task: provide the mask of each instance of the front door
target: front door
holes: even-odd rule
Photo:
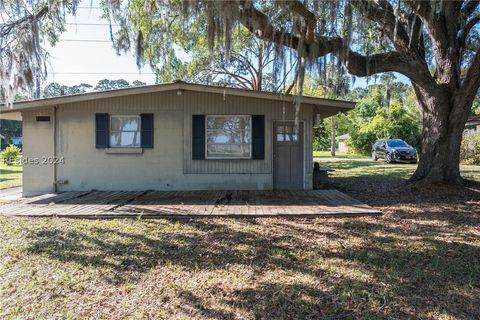
[[[303,158],[304,154],[303,147],[303,123],[300,123],[296,129],[294,121],[275,121],[273,127],[273,183],[274,189],[287,189],[296,190],[303,189]]]

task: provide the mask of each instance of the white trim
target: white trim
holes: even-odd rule
[[[108,135],[109,133],[108,140],[108,149],[123,148],[131,148],[135,149],[142,148],[141,133],[141,116],[139,115],[110,115],[109,113],[109,130]],[[130,118],[134,117],[138,118],[139,128],[137,132],[137,130],[133,131],[121,131],[115,130],[115,132],[131,132],[133,133],[138,132],[140,136],[140,144],[137,146],[111,146],[110,142],[111,140],[111,132],[112,134],[111,123],[112,117],[125,118]],[[109,152],[112,153],[114,152]]]
[[[110,148],[105,148],[106,155],[107,154],[142,154],[143,152],[143,148],[141,147],[108,147]]]
[[[294,102],[297,96],[291,95],[280,95],[276,93],[266,92],[256,92],[249,90],[234,88],[227,88],[223,87],[194,84],[178,81],[178,82],[155,85],[151,85],[120,89],[97,92],[91,92],[73,95],[15,102],[12,108],[8,108],[4,105],[0,104],[0,113],[8,113],[22,110],[42,108],[58,104],[63,104],[109,98],[140,94],[178,90],[182,90],[207,93],[223,94],[287,102]],[[335,110],[335,113],[348,111],[355,107],[355,102],[349,101],[318,98],[303,96],[301,105],[308,104],[315,106],[320,106]]]
[[[252,115],[245,114],[241,115],[223,114],[208,114],[210,115],[205,114],[205,159],[208,160],[242,160],[251,160],[252,158]],[[246,118],[248,117],[250,121],[250,132],[249,136],[251,141],[250,140],[249,147],[249,156],[247,157],[208,157],[208,144],[207,140],[208,138],[207,134],[208,130],[207,122],[208,124],[207,118],[210,117],[241,117]]]

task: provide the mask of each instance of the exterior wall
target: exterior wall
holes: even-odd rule
[[[465,126],[464,134],[472,134],[478,132],[480,132],[480,123],[468,123],[467,121],[467,124]]]
[[[338,151],[341,152],[348,152],[349,150],[348,146],[345,140],[340,140],[338,143]]]
[[[264,174],[269,175],[268,183],[261,189],[272,189],[273,185],[272,146],[273,142],[272,131],[273,120],[295,120],[295,107],[290,103],[280,104],[274,101],[234,96],[225,96],[194,92],[185,92],[183,96],[184,102],[184,137],[188,137],[184,141],[183,173],[188,174],[206,174],[210,175],[215,174]],[[265,160],[211,160],[192,160],[191,151],[192,122],[192,114],[229,115],[240,115],[265,114]],[[305,143],[304,168],[304,189],[312,189],[313,153],[312,137],[313,133],[312,124],[313,119],[312,108],[304,105],[300,110],[299,119],[304,121],[304,139]],[[285,105],[285,114],[282,112]]]
[[[54,155],[54,147],[55,117],[53,107],[40,110],[25,112],[22,114],[23,120],[23,132],[24,142],[22,151],[23,159],[23,196],[31,196],[46,193],[50,193],[55,191],[54,184],[54,165],[49,161]],[[50,116],[50,122],[36,122],[36,116]]]
[[[107,190],[201,190],[224,189],[272,189],[273,182],[272,169],[272,124],[273,120],[294,119],[294,109],[290,102],[285,105],[286,112],[284,117],[282,105],[275,101],[243,97],[225,96],[218,94],[185,91],[179,96],[176,91],[162,92],[103,99],[57,106],[57,115],[56,156],[64,159],[64,163],[56,166],[56,180],[53,169],[42,173],[44,188],[49,185],[48,191],[53,191],[53,180],[69,182],[58,185],[58,191]],[[193,114],[264,114],[266,131],[265,138],[265,160],[191,160],[191,120]],[[154,149],[145,148],[141,154],[110,154],[104,149],[95,149],[95,113],[108,113],[112,115],[128,115],[144,113],[154,113]],[[304,106],[299,117],[305,123],[304,188],[312,189],[312,125],[313,115],[310,106]],[[24,137],[26,149],[30,147],[28,141],[35,141],[50,150],[53,156],[53,131],[49,131],[49,136],[39,141],[31,123],[34,119],[24,118]],[[28,177],[38,176],[36,172],[30,171],[23,176]]]

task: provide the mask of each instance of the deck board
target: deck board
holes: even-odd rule
[[[68,192],[47,195],[31,198],[25,198],[9,203],[0,203],[0,214],[12,216],[23,216],[40,217],[51,216],[79,218],[151,217],[180,216],[210,217],[216,216],[225,217],[237,217],[298,216],[304,217],[327,216],[379,215],[381,212],[337,190],[274,191],[171,191],[167,192],[155,191],[140,191],[136,192],[114,191]]]

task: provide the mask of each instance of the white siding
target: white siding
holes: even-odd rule
[[[22,113],[23,121],[23,139],[22,154],[24,163],[23,168],[23,196],[31,196],[44,193],[49,193],[54,191],[54,165],[48,161],[48,157],[54,157],[54,129],[55,121],[53,108],[45,108],[45,109]],[[50,122],[36,122],[36,116],[50,116]]]

